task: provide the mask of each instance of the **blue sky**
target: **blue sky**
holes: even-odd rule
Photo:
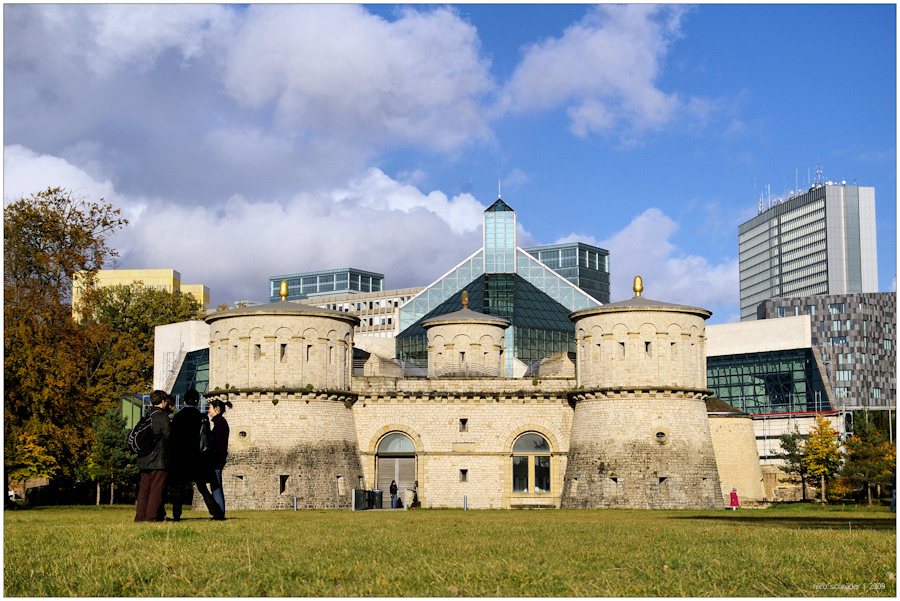
[[[894,5],[340,5],[4,5],[4,202],[54,185],[120,206],[132,223],[110,242],[121,252],[121,268],[175,268],[184,282],[208,284],[214,305],[243,299],[266,300],[268,275],[350,266],[385,273],[387,288],[427,285],[480,246],[481,212],[501,194],[519,215],[520,246],[582,240],[611,250],[612,300],[629,297],[633,275],[643,275],[646,297],[710,308],[713,324],[738,320],[737,225],[756,215],[759,196],[806,188],[819,163],[824,177],[876,188],[880,290],[896,288],[896,10]]]

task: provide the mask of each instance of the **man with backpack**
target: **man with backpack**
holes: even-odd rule
[[[152,521],[161,521],[159,516],[168,472],[170,421],[166,411],[171,403],[170,397],[164,391],[154,390],[150,395],[150,401],[153,406],[150,411],[135,427],[134,432],[146,431],[145,425],[149,422],[149,444],[145,447],[142,443],[138,451],[137,466],[140,471],[140,482],[136,506],[135,522]],[[129,446],[133,442],[129,436]]]
[[[184,406],[173,418],[170,442],[170,466],[169,477],[174,521],[180,521],[183,504],[190,501],[192,494],[192,486],[194,481],[213,519],[223,519],[221,510],[206,485],[213,479],[210,467],[209,456],[211,445],[209,418],[198,410],[200,395],[196,390],[192,389],[186,392],[183,398]]]

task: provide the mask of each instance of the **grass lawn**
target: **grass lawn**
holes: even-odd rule
[[[9,596],[732,596],[896,596],[896,520],[887,510],[822,509],[805,505],[760,510],[716,511],[560,510],[508,511],[435,510],[367,512],[333,511],[233,511],[226,522],[213,522],[200,512],[187,512],[182,523],[134,524],[132,507],[56,507],[4,512],[4,595]],[[858,585],[853,589],[831,587]]]

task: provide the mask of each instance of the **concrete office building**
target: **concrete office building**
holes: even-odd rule
[[[182,284],[180,273],[173,269],[109,269],[96,271],[93,284],[97,287],[108,287],[118,285],[129,285],[139,281],[146,287],[172,292],[180,292],[184,294],[190,294],[196,298],[204,310],[209,310],[210,292],[207,286],[200,284]],[[73,287],[72,304],[74,308],[80,300],[85,285],[84,278],[84,272],[77,272],[73,279]]]
[[[878,292],[874,188],[835,182],[818,182],[805,192],[764,206],[761,201],[759,215],[738,227],[740,272],[740,308],[742,321],[757,319],[757,305],[768,298],[836,294]]]
[[[801,315],[808,315],[811,325],[811,346],[817,349],[833,387],[836,408],[883,408],[896,406],[896,292],[818,295],[792,298],[777,298],[764,301],[758,305],[757,319],[773,322],[776,328],[785,321],[779,318]]]

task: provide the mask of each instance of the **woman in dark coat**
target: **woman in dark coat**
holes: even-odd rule
[[[395,481],[392,480],[389,491],[391,498],[391,508],[397,508],[398,488]]]
[[[228,451],[229,426],[224,416],[226,408],[234,407],[230,401],[210,400],[208,414],[211,422],[213,443],[211,457],[214,480],[211,485],[213,497],[221,510],[221,516],[214,519],[225,519],[225,505],[222,476],[222,471],[226,463]]]

